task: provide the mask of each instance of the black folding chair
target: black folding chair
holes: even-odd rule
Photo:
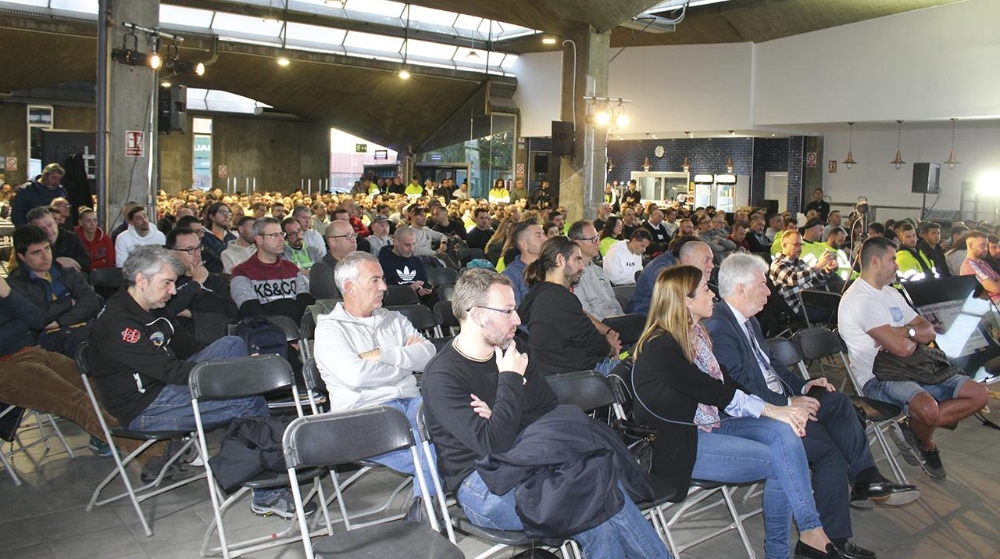
[[[189,384],[201,455],[205,465],[214,517],[203,539],[202,556],[221,553],[226,558],[290,543],[310,534],[308,529],[296,535],[299,525],[291,521],[283,531],[232,543],[227,540],[223,518],[226,512],[241,498],[253,489],[276,489],[291,485],[287,473],[264,473],[242,484],[240,488],[227,497],[225,492],[216,481],[211,466],[205,434],[207,428],[202,418],[200,402],[204,400],[219,400],[267,395],[291,390],[294,404],[298,417],[302,417],[303,413],[291,366],[289,362],[276,354],[241,358],[206,361],[196,364],[189,375]],[[316,493],[323,499],[323,493],[319,482],[325,471],[320,469],[298,471],[299,480],[314,480],[314,487],[309,497]],[[210,549],[211,534],[218,532],[220,547]],[[328,528],[331,522],[326,518]],[[303,506],[301,500],[296,505]]]
[[[420,303],[419,296],[414,290],[407,286],[399,285],[389,285],[383,299],[383,306],[415,305]]]
[[[602,322],[607,326],[619,334],[619,339],[623,348],[633,345],[638,342],[645,327],[646,316],[639,314],[628,314],[605,318]]]
[[[826,290],[810,289],[799,291],[798,298],[803,306],[812,308],[830,313],[830,317],[822,323],[835,330],[837,322],[837,313],[842,296],[838,293],[834,293]],[[815,324],[809,320],[808,313],[803,309],[803,314],[808,328],[812,328],[820,324]]]
[[[139,503],[152,497],[207,477],[203,473],[160,487],[169,467],[188,451],[197,438],[196,433],[188,431],[133,431],[121,427],[109,428],[90,381],[91,369],[89,365],[88,341],[78,345],[75,355],[75,361],[84,385],[106,440],[109,444],[116,467],[96,488],[87,506],[88,513],[95,507],[116,501],[128,497],[131,501],[146,535],[151,537],[153,533]],[[164,464],[155,479],[138,487],[133,487],[125,467],[150,446],[160,441],[179,440],[188,439]],[[112,437],[125,438],[144,441],[138,448],[122,459]],[[116,478],[120,478],[125,488],[125,492],[100,500],[101,492]]]
[[[454,293],[454,285],[444,285],[437,288],[436,293],[439,301],[448,302],[452,300]]]
[[[464,267],[471,261],[477,259],[485,259],[486,257],[484,251],[478,248],[468,248],[459,250],[458,254],[462,267]]]
[[[445,300],[437,303],[434,306],[433,312],[439,326],[442,330],[443,335],[447,329],[448,336],[457,334],[460,324],[454,314],[450,301]]]
[[[116,293],[124,283],[124,280],[121,268],[99,268],[91,271],[89,276],[90,282],[95,292],[106,300]]]
[[[421,461],[406,416],[396,409],[382,406],[346,412],[326,414],[295,419],[285,432],[283,443],[288,478],[295,478],[299,468],[328,467],[355,462],[400,449],[409,449],[415,466],[417,480],[425,494],[429,493],[420,465]],[[302,538],[306,558],[323,557],[411,557],[453,559],[464,559],[464,554],[456,545],[435,532],[439,527],[430,498],[424,501],[431,528],[419,524],[405,523],[390,523],[353,529],[345,505],[341,484],[331,469],[331,478],[348,532],[325,537],[313,543],[310,538]],[[303,510],[303,498],[297,483],[292,483],[292,491],[301,533],[308,533],[309,528]]]
[[[427,270],[429,284],[436,287],[452,285],[452,287],[456,283],[458,276],[458,271],[450,268],[433,268]]]
[[[403,315],[413,326],[417,330],[429,339],[440,336],[438,322],[433,311],[424,305],[416,304],[400,305],[385,306],[386,310],[395,311]]]
[[[626,308],[633,295],[637,285],[632,284],[630,285],[625,285],[614,287],[613,289],[617,300],[623,309]]]

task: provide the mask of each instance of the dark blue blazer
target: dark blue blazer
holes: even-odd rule
[[[786,405],[788,396],[801,395],[806,381],[788,370],[773,354],[767,344],[757,319],[752,317],[749,322],[750,330],[770,361],[772,367],[785,386],[787,395],[777,394],[769,388],[750,344],[736,318],[724,300],[715,303],[712,317],[704,321],[713,345],[713,353],[721,366],[735,380],[751,393],[774,405]]]

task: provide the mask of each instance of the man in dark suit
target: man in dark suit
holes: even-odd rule
[[[914,486],[891,483],[883,477],[875,466],[864,431],[857,419],[850,398],[835,390],[824,377],[807,381],[791,373],[771,352],[754,315],[761,311],[769,294],[766,275],[768,267],[760,257],[735,253],[722,262],[719,275],[721,301],[716,303],[713,315],[706,323],[713,345],[713,351],[721,366],[749,392],[774,405],[789,405],[806,409],[811,416],[803,442],[813,473],[813,488],[824,529],[844,557],[874,557],[873,553],[852,543],[848,493],[844,489],[852,483],[851,501],[872,500],[886,504],[900,505],[914,501],[919,495]]]

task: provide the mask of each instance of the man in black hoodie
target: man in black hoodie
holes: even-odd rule
[[[545,375],[592,369],[607,375],[618,362],[617,356],[621,350],[618,332],[611,330],[603,336],[584,311],[579,300],[569,289],[578,282],[587,264],[577,244],[563,236],[552,237],[543,245],[540,256],[525,269],[525,277],[530,289],[518,308],[523,323],[528,326],[530,355]]]
[[[382,267],[387,285],[401,285],[411,288],[421,296],[429,296],[432,291],[430,287],[425,287],[428,282],[428,276],[422,261],[414,255],[416,244],[416,235],[413,229],[408,226],[401,226],[396,229],[393,245],[383,247],[378,256],[379,261]]]

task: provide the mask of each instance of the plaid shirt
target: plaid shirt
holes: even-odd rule
[[[783,299],[790,308],[797,313],[801,313],[801,304],[797,294],[803,290],[825,285],[830,277],[829,273],[811,267],[799,258],[792,258],[780,253],[774,256],[770,266],[770,279],[777,288]]]

